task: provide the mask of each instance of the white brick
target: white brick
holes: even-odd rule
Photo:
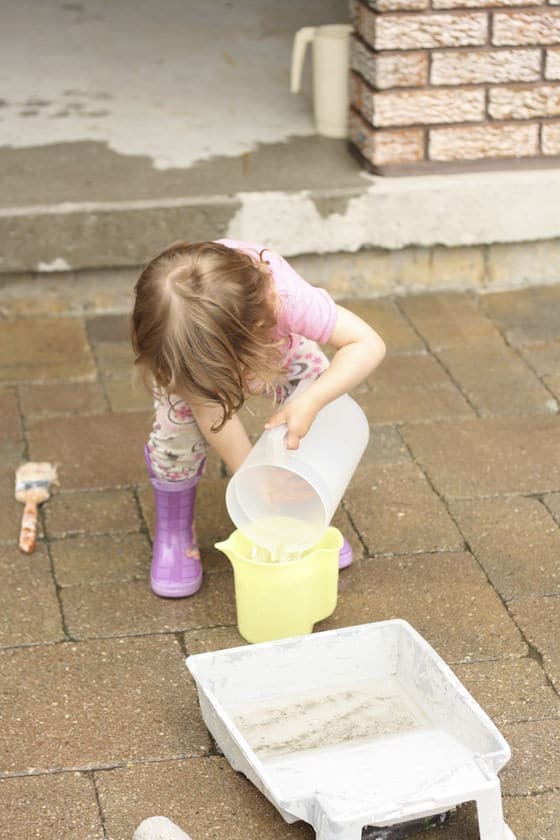
[[[520,87],[498,87],[490,89],[488,110],[490,115],[493,119],[530,119],[534,118],[560,115],[560,86],[544,85],[537,85],[526,88]]]
[[[357,147],[363,156],[375,166],[394,165],[406,163],[413,163],[423,159],[425,142],[423,129],[380,130],[374,128],[352,110],[349,121],[349,138]]]
[[[546,49],[545,70],[545,78],[548,80],[560,80],[560,49]]]
[[[482,88],[468,90],[458,89],[444,89],[410,90],[397,92],[377,93],[364,97],[363,105],[365,117],[375,126],[381,127],[402,125],[429,124],[476,121],[484,118],[485,94]]]
[[[380,15],[376,22],[373,47],[379,50],[428,48],[484,45],[487,35],[487,15],[479,13],[472,14],[392,15]]]
[[[544,124],[542,128],[542,150],[545,155],[560,155],[560,123],[554,122]]]
[[[560,43],[560,10],[536,11],[501,13],[494,13],[492,43],[499,46],[518,45],[543,45]]]
[[[489,82],[498,83],[516,81],[525,82],[540,80],[541,54],[540,49],[512,49],[510,50],[470,50],[435,52],[432,56],[431,81],[434,85],[472,84]]]
[[[384,130],[377,130],[374,140],[374,163],[380,166],[393,164],[412,163],[420,161],[424,158],[425,139],[423,129],[403,129],[390,131]]]
[[[541,6],[545,4],[547,0],[433,0],[433,8],[439,10],[461,8],[476,8],[499,7],[534,6]]]
[[[428,60],[426,52],[412,52],[389,54],[377,53],[365,46],[359,39],[354,38],[351,45],[351,68],[357,72],[373,87],[379,89],[385,89],[395,87],[417,87],[425,85],[428,79]]]
[[[491,125],[487,125],[432,129],[429,134],[429,158],[434,161],[474,160],[487,158],[522,157],[538,155],[538,125]]]

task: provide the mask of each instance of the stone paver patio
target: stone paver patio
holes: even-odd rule
[[[311,840],[313,833],[305,824],[286,825],[266,800],[225,762],[202,723],[193,684],[184,665],[185,655],[243,643],[236,630],[231,570],[212,544],[231,530],[224,503],[225,469],[212,457],[199,494],[197,522],[206,568],[203,590],[195,597],[173,602],[151,594],[148,579],[153,508],[141,451],[150,423],[149,399],[131,383],[126,315],[116,310],[76,306],[79,289],[70,289],[71,312],[22,286],[22,300],[13,290],[0,319],[0,567],[0,653],[1,755],[0,806],[4,837],[14,840],[130,840],[135,827],[146,817],[163,813],[198,840]],[[448,294],[347,302],[383,334],[390,352],[382,368],[355,395],[369,415],[372,440],[334,521],[353,541],[356,563],[341,575],[338,609],[318,630],[395,617],[405,617],[433,644],[499,726],[513,748],[513,759],[502,774],[506,818],[519,840],[559,840],[560,831],[560,285],[556,286],[482,295]],[[13,499],[14,468],[21,459],[56,461],[61,485],[41,513],[41,541],[32,557],[19,555],[16,544],[21,508]],[[446,828],[423,835],[426,840],[474,840],[479,837],[473,808],[465,805]],[[267,410],[260,404],[245,419],[256,436]],[[90,298],[96,272],[89,272]]]

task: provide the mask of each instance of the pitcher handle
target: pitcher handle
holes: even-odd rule
[[[301,89],[301,81],[303,65],[307,47],[314,39],[316,31],[316,27],[304,27],[295,33],[292,55],[291,74],[291,80],[290,85],[291,93],[298,93]]]

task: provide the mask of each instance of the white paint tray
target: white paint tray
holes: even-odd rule
[[[404,620],[391,620],[221,651],[190,656],[186,663],[196,682],[204,722],[234,769],[243,773],[272,802],[288,823],[302,819],[314,826],[318,840],[361,840],[363,826],[385,827],[440,813],[462,802],[476,800],[481,840],[516,840],[504,822],[498,772],[510,758],[509,746],[491,721],[432,647]]]

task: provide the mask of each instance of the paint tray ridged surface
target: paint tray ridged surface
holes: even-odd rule
[[[498,772],[510,758],[510,749],[498,730],[431,646],[405,621],[393,620],[188,657],[187,665],[196,680],[203,720],[234,769],[242,772],[273,803],[287,821],[305,820],[313,826],[320,840],[361,840],[363,827],[395,825],[441,812],[461,802],[476,800],[481,840],[515,840],[503,820]]]

